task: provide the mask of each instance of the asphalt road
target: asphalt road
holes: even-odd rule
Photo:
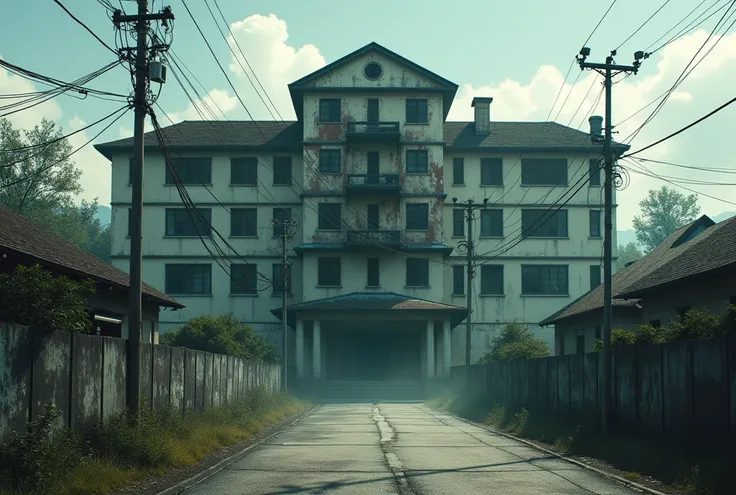
[[[204,494],[398,494],[403,495],[458,494],[588,494],[613,495],[638,493],[586,470],[522,444],[419,404],[338,404],[321,406],[290,429],[236,461],[215,475],[188,490],[187,495]]]

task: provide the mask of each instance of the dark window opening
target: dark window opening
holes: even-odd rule
[[[230,280],[231,284],[230,289],[230,294],[257,294],[257,267],[253,264],[232,264],[230,271]]]
[[[503,186],[503,170],[502,159],[498,158],[481,158],[481,174],[480,181],[482,186]]]
[[[341,230],[341,203],[318,203],[318,229],[323,230]]]
[[[374,231],[379,229],[379,204],[367,204],[367,229]]]
[[[341,123],[341,99],[320,99],[319,104],[319,123]]]
[[[453,158],[453,185],[464,185],[464,158]]]
[[[661,320],[657,319],[652,319],[654,320],[650,320],[650,325],[655,328],[661,328]]]
[[[602,338],[602,327],[600,326],[595,326],[595,337],[597,340],[601,340]]]
[[[481,237],[503,237],[503,210],[499,209],[483,209],[480,216],[481,222]]]
[[[481,294],[488,295],[504,295],[503,265],[481,265]]]
[[[317,284],[320,286],[341,286],[341,258],[337,257],[325,257],[323,258],[318,258],[318,280]]]
[[[406,263],[406,285],[410,287],[425,287],[429,286],[429,260],[421,258],[407,258]]]
[[[522,265],[522,294],[527,295],[568,295],[568,267],[565,265]]]
[[[589,210],[589,236],[592,238],[601,238],[601,210]]]
[[[600,160],[594,159],[589,160],[589,186],[601,186],[601,165]]]
[[[465,267],[462,265],[453,265],[453,295],[465,295]]]
[[[601,285],[601,267],[598,263],[597,265],[590,265],[589,269],[590,273],[590,290],[594,289]]]
[[[559,210],[552,212],[546,209],[533,210],[522,210],[522,237],[568,237],[568,214],[567,210]]]
[[[681,320],[685,318],[685,317],[692,307],[692,306],[688,305],[686,306],[681,306],[676,308],[677,314],[678,316]]]
[[[189,210],[185,208],[178,208],[174,209],[166,209],[165,231],[167,236],[172,237],[188,237],[209,236],[211,232],[211,209],[207,209]]]
[[[576,350],[577,354],[581,354],[585,353],[585,336],[583,335],[578,335],[577,337],[576,346]]]
[[[234,208],[229,211],[231,211],[231,236],[236,237],[257,237],[257,208]]]
[[[428,123],[428,104],[426,99],[406,99],[406,124],[423,124]]]
[[[339,174],[341,170],[341,150],[337,149],[321,149],[319,156],[319,171],[326,174]]]
[[[408,203],[406,206],[406,230],[429,230],[429,205],[425,203]]]
[[[466,234],[464,232],[465,222],[465,217],[464,210],[457,208],[453,209],[453,237],[462,237]]]
[[[165,282],[167,294],[186,295],[211,295],[211,264],[167,264],[165,267]]]
[[[244,158],[231,158],[231,185],[240,185],[257,186],[258,182],[258,162],[256,157],[248,157]]]
[[[537,158],[522,159],[522,185],[528,185],[565,186],[568,184],[567,171],[567,159]]]
[[[406,172],[412,174],[424,174],[428,173],[428,150],[406,150]]]
[[[275,294],[280,294],[286,289],[287,293],[291,295],[291,277],[292,273],[290,264],[286,269],[286,280],[284,284],[284,281],[282,267],[281,263],[272,265],[272,292]]]
[[[380,272],[379,268],[380,266],[380,262],[379,258],[367,258],[367,287],[380,287]]]
[[[175,171],[181,184],[186,185],[203,185],[212,183],[212,175],[211,158],[171,158],[170,163],[171,167],[166,166],[166,184],[175,184],[175,178],[171,169]]]
[[[291,157],[285,156],[274,157],[274,166],[273,170],[274,174],[273,183],[275,185],[292,185],[292,161]]]
[[[272,213],[273,225],[273,237],[279,237],[282,235],[284,227],[284,222],[291,221],[291,208],[274,208]]]

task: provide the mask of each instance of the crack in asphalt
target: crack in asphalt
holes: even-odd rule
[[[393,475],[397,485],[399,495],[417,495],[410,486],[404,470],[403,464],[396,453],[394,443],[397,438],[397,433],[382,414],[377,403],[373,403],[373,419],[379,432],[380,438],[379,444],[384,456],[387,466]]]

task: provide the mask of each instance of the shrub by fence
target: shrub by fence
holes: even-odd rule
[[[723,339],[680,341],[657,345],[612,349],[611,398],[612,424],[617,430],[666,434],[669,438],[715,440],[736,437],[736,339]],[[565,415],[578,420],[598,421],[602,394],[602,354],[588,353],[524,360],[506,361],[470,366],[470,395],[491,405],[496,403],[512,407],[522,407],[542,413]],[[453,378],[462,380],[465,373],[464,367],[453,368]]]
[[[24,430],[27,422],[41,414],[47,403],[53,403],[63,411],[58,424],[78,431],[123,411],[126,406],[126,341],[121,339],[63,332],[41,333],[20,326],[0,324],[0,440],[9,432]],[[270,392],[280,389],[280,370],[278,365],[250,361],[240,358],[187,349],[148,344],[141,344],[141,395],[147,407],[162,409],[171,407],[183,414],[189,410],[198,411],[236,401],[251,388],[264,385]]]

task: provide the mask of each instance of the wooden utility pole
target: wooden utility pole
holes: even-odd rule
[[[293,233],[298,224],[295,220],[281,220],[273,219],[273,225],[280,228],[280,233],[279,237],[281,245],[281,279],[282,319],[283,330],[282,331],[282,355],[282,376],[281,385],[284,392],[288,392],[288,324],[287,317],[288,293],[290,281],[287,275],[287,271],[289,264],[287,257],[287,240]],[[271,283],[278,283],[274,279]]]

